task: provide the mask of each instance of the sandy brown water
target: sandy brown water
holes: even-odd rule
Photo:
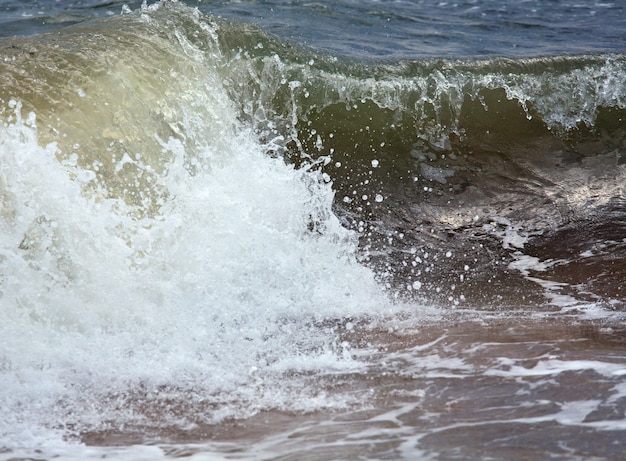
[[[96,446],[157,445],[170,457],[200,456],[208,453],[226,459],[334,460],[339,459],[495,459],[499,460],[578,459],[622,460],[626,449],[626,329],[621,322],[613,320],[581,320],[573,316],[539,317],[527,313],[508,317],[478,318],[472,315],[456,314],[440,321],[383,332],[354,332],[345,337],[354,347],[353,352],[368,363],[367,370],[350,374],[303,376],[304,380],[319,386],[320,392],[357,396],[359,402],[346,409],[298,413],[277,410],[261,412],[249,418],[230,420],[214,425],[200,424],[186,429],[155,425],[82,433],[82,442]],[[156,420],[161,412],[177,412],[185,404],[170,402],[167,407],[153,409]],[[197,407],[200,413],[208,408]]]

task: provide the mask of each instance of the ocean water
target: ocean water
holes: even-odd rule
[[[336,1],[188,1],[184,2],[0,1],[0,460],[99,459],[131,460],[186,459],[617,460],[626,452],[626,8],[618,1]]]

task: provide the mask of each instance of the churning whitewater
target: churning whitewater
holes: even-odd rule
[[[79,28],[62,35],[3,49],[3,99],[4,124],[0,132],[2,204],[0,363],[2,390],[0,402],[2,446],[25,446],[63,439],[88,430],[156,423],[151,412],[162,411],[166,424],[189,425],[184,415],[168,418],[162,406],[206,406],[205,421],[215,421],[272,407],[315,408],[331,404],[315,389],[298,389],[297,395],[275,382],[286,372],[358,367],[334,332],[346,316],[382,311],[386,303],[371,271],[357,263],[356,235],[342,227],[331,208],[334,193],[319,172],[294,167],[265,153],[268,149],[239,118],[224,85],[214,26],[190,10],[174,11],[181,25],[168,25],[156,7],[117,21],[134,31],[126,35],[110,25],[86,51],[76,53],[86,31]],[[179,27],[202,33],[205,50],[189,42]],[[21,53],[36,53],[40,60],[22,61]],[[31,73],[16,78],[24,65]],[[113,64],[116,72],[104,71]]]

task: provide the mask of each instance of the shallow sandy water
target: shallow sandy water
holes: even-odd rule
[[[579,320],[573,317],[535,318],[528,315],[512,318],[460,318],[422,325],[411,331],[355,333],[345,338],[355,344],[354,352],[369,363],[367,370],[358,373],[302,377],[316,383],[323,392],[357,396],[360,403],[343,410],[308,413],[265,411],[247,419],[226,421],[218,425],[200,425],[186,430],[158,426],[82,434],[82,441],[89,446],[114,448],[140,444],[158,447],[159,455],[167,458],[228,459],[332,460],[339,459],[500,459],[504,460],[549,459],[619,459],[626,451],[626,331],[619,321]]]

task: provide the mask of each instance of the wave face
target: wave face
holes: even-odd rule
[[[218,19],[176,3],[164,2],[111,18],[90,22],[35,37],[3,40],[0,45],[0,202],[0,381],[1,447],[54,443],[88,432],[168,425],[183,429],[269,409],[308,410],[349,405],[345,398],[326,394],[307,374],[317,371],[345,373],[362,368],[343,336],[355,328],[374,328],[380,318],[400,311],[419,316],[432,304],[500,309],[539,305],[539,309],[577,308],[590,301],[608,312],[623,309],[626,251],[626,86],[626,57],[617,55],[511,60],[439,60],[368,65],[308,51],[251,26]]]
[[[291,48],[253,28],[244,32],[237,25],[235,34],[222,27],[220,36],[225,48],[246,54],[230,86],[238,89],[230,95],[240,108],[240,117],[252,125],[265,142],[280,139],[274,151],[296,164],[317,165],[336,191],[335,207],[345,226],[358,232],[364,253],[384,283],[403,295],[417,287],[429,301],[518,304],[519,299],[544,299],[543,287],[519,278],[520,257],[549,261],[534,267],[559,283],[580,286],[591,272],[602,279],[600,294],[591,286],[580,287],[579,293],[590,289],[592,299],[605,301],[612,307],[623,306],[624,198],[625,170],[626,96],[624,83],[626,60],[620,55],[519,59],[405,61],[394,64],[363,65]],[[590,271],[574,279],[566,274],[583,260]],[[568,238],[568,249],[560,247],[561,238]],[[611,270],[599,270],[606,263]]]

